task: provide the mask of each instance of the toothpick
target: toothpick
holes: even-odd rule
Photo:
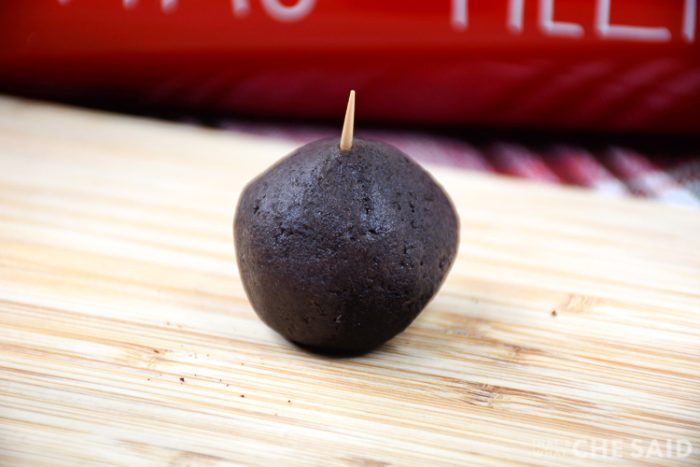
[[[350,93],[340,141],[340,147],[341,151],[348,151],[352,148],[354,127],[355,99],[355,92],[353,89]]]

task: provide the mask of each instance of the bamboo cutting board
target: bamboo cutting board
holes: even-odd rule
[[[355,358],[326,358],[308,354],[281,339],[258,320],[246,300],[235,265],[231,224],[237,197],[245,182],[292,149],[288,144],[234,134],[3,98],[0,102],[0,463],[35,465],[221,465],[231,463],[266,465],[486,465],[507,464],[586,465],[606,454],[632,464],[700,463],[700,211],[643,201],[601,197],[586,192],[454,171],[431,169],[453,197],[461,218],[461,246],[456,264],[440,293],[407,331],[377,351]]]

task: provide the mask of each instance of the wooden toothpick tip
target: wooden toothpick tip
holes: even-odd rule
[[[350,93],[344,122],[340,140],[340,149],[343,151],[348,151],[352,148],[354,127],[355,101],[355,92],[353,89]]]

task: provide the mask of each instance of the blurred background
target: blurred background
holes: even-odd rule
[[[575,185],[615,195],[646,196],[670,203],[700,206],[700,47],[697,0],[222,0],[3,0],[0,4],[0,92],[179,121],[304,143],[320,137],[338,134],[349,89],[358,90],[357,135],[389,141],[421,161],[548,182]]]

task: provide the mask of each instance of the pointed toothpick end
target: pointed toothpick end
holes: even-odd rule
[[[340,147],[341,151],[348,151],[352,148],[354,128],[355,100],[355,91],[351,90],[349,97],[345,118],[340,140]]]

